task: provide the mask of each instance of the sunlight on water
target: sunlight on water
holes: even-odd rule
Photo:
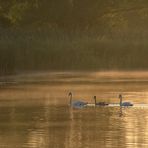
[[[144,72],[140,73],[136,72],[131,73],[127,72],[123,73],[119,72],[79,73],[81,72],[74,73],[70,72],[68,73],[48,73],[32,75],[21,75],[14,77],[0,78],[0,102],[0,147],[9,148],[77,148],[97,148],[98,146],[101,148],[132,148],[130,147],[139,148],[148,148],[148,73]],[[94,103],[93,96],[97,95],[97,101],[104,101],[110,103],[119,103],[118,94],[122,92],[124,101],[129,101],[134,103],[134,107],[124,108],[120,108],[119,106],[99,107],[88,107],[81,109],[71,109],[68,105],[69,101],[68,94],[69,91],[73,92],[74,99],[78,98],[90,103]]]

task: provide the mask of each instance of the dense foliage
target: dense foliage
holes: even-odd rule
[[[6,74],[29,70],[102,70],[115,69],[134,70],[139,69],[144,70],[148,69],[148,63],[146,59],[148,58],[148,45],[147,40],[148,34],[147,30],[148,22],[148,1],[144,0],[121,0],[123,1],[115,0],[40,0],[0,0],[0,74]]]

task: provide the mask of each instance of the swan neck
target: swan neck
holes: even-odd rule
[[[96,98],[94,96],[95,105],[96,107]]]
[[[70,103],[69,101],[71,107],[72,103],[72,93],[70,96]]]
[[[122,97],[120,97],[120,106],[122,106]]]

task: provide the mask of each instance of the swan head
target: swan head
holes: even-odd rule
[[[94,96],[94,99],[96,99],[96,96]]]
[[[68,96],[72,96],[72,92],[69,92]]]
[[[122,99],[122,94],[119,94],[119,99]]]

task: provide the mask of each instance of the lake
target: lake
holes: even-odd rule
[[[5,148],[99,148],[148,148],[148,72],[111,72],[58,72],[36,73],[21,74],[14,76],[0,77],[0,147]],[[123,96],[123,100],[134,103],[134,107],[121,108],[117,106],[113,107],[86,107],[82,109],[74,109],[69,107],[69,100],[68,93],[73,92],[73,99],[77,99],[89,102],[90,103],[94,103],[93,96],[97,95],[97,101],[104,101],[110,103],[119,103],[118,95],[121,93]],[[142,105],[135,106],[140,103]]]

